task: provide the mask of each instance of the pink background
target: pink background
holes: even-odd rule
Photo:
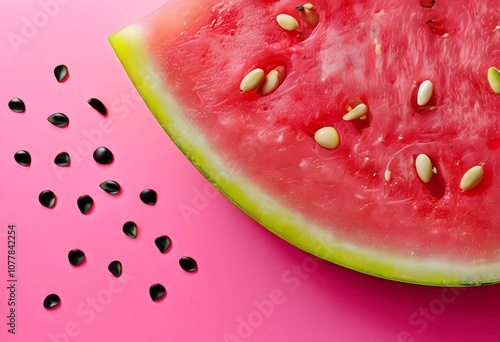
[[[1,0],[0,6],[0,169],[2,174],[0,204],[0,340],[29,342],[72,341],[96,342],[119,341],[399,341],[500,341],[499,286],[454,290],[400,284],[366,276],[317,259],[289,245],[258,225],[214,190],[174,146],[140,100],[107,41],[108,36],[144,16],[162,4],[162,0],[137,1],[109,0]],[[17,231],[16,262],[16,335],[8,334],[7,231],[8,224],[15,224]],[[99,165],[92,159],[92,150],[104,145],[114,153],[115,161],[110,165]],[[38,201],[38,194],[45,189],[53,190],[58,200],[55,209],[43,208]],[[86,194],[92,196],[96,205],[88,215],[81,215],[76,204],[77,197]],[[161,302],[152,302],[147,289],[154,283],[162,283],[167,289],[167,297]],[[199,266],[198,273],[186,273],[178,266],[178,259],[186,255],[196,258]],[[68,263],[67,252],[77,247],[86,253],[87,261],[77,268]],[[109,178],[122,185],[122,194],[114,197],[102,191],[98,185]],[[60,129],[47,122],[47,116],[57,112],[65,113],[70,119],[69,127]],[[148,187],[158,191],[158,203],[149,207],[139,200],[139,193]],[[173,241],[172,248],[162,256],[155,246],[154,238],[167,234]],[[133,241],[123,234],[122,225],[131,219],[139,226],[139,237]],[[71,72],[68,81],[61,84],[54,79],[53,68],[65,63]],[[86,103],[90,97],[99,98],[109,109],[108,117],[101,116]],[[28,168],[14,162],[13,154],[22,149],[29,151],[33,160]],[[53,164],[54,157],[61,151],[70,152],[72,166],[64,169]],[[43,308],[43,300],[50,292],[61,296],[61,305],[52,311]],[[11,112],[6,104],[15,96],[23,99],[27,108],[23,114]],[[113,259],[123,263],[123,276],[117,280],[106,269]]]

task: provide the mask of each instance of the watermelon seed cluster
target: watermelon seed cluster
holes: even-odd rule
[[[103,165],[111,164],[114,160],[114,155],[108,148],[101,146],[94,151],[93,158],[96,163]],[[39,203],[44,207],[51,209],[55,208],[58,199],[52,190],[43,190],[38,196]],[[94,206],[94,201],[91,196],[84,194],[77,199],[77,206],[80,212],[85,215],[89,214]],[[86,260],[86,254],[81,249],[71,249],[68,254],[68,261],[73,266],[82,266]],[[64,113],[54,113],[47,118],[48,122],[59,128],[66,128],[69,124],[69,119]],[[111,195],[118,195],[121,191],[121,187],[115,180],[107,180],[98,185],[102,190]],[[184,271],[192,273],[199,269],[196,260],[187,256],[179,258],[179,265]],[[157,283],[150,286],[149,291],[150,296],[153,301],[158,301],[164,298],[167,292],[163,285]],[[167,253],[172,245],[171,239],[166,234],[156,238],[154,242],[161,254]],[[14,161],[25,167],[30,167],[32,160],[31,154],[24,150],[20,150],[14,154]],[[155,205],[158,197],[156,191],[149,189],[145,189],[139,195],[140,200],[147,205]],[[131,239],[136,239],[138,234],[137,224],[129,220],[122,226],[123,233]],[[57,294],[52,293],[46,296],[42,305],[47,309],[54,309],[60,305],[61,299]],[[58,65],[54,70],[54,75],[58,83],[65,83],[69,77],[68,68],[64,65]],[[27,110],[24,102],[18,98],[14,98],[9,101],[8,106],[10,110],[16,113],[23,113]],[[103,116],[107,116],[108,112],[105,105],[98,98],[92,98],[87,101],[90,106]],[[121,277],[124,267],[120,261],[114,260],[108,264],[108,270],[114,277]],[[66,152],[61,152],[54,159],[55,164],[62,167],[70,166],[70,155]],[[279,77],[271,72],[269,78],[274,79]],[[269,85],[264,89],[269,89]]]

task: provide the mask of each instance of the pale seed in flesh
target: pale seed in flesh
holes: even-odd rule
[[[385,170],[384,175],[384,177],[387,183],[388,182],[391,180],[392,174],[390,170]]]
[[[357,119],[363,117],[367,113],[368,107],[363,103],[362,103],[358,105],[346,114],[343,116],[343,120],[348,121]]]
[[[500,94],[500,71],[494,67],[490,67],[488,70],[487,77],[488,75],[488,81],[491,88],[496,94]]]
[[[258,68],[249,72],[242,80],[240,84],[240,91],[243,92],[250,92],[256,89],[260,84],[264,78],[264,72],[262,69]]]
[[[335,149],[339,146],[340,142],[340,137],[336,129],[330,126],[326,126],[326,127],[321,128],[315,132],[314,138],[317,143],[322,147],[328,149]]]
[[[319,16],[316,11],[315,7],[311,4],[307,3],[305,4],[296,8],[299,9],[299,10],[302,21],[303,20],[309,24],[314,27],[318,24],[319,20]]]
[[[430,159],[427,155],[423,154],[419,154],[416,159],[415,161],[415,165],[417,173],[422,182],[427,183],[430,181],[433,173],[432,171],[433,169],[432,163]]]
[[[280,27],[287,31],[294,31],[298,29],[299,25],[296,19],[290,15],[286,14],[279,14],[276,18],[276,20]]]
[[[473,189],[479,185],[484,175],[484,171],[482,166],[480,164],[469,169],[463,176],[460,183],[460,188],[465,191]]]
[[[273,68],[266,76],[262,84],[260,89],[260,93],[263,95],[267,95],[273,92],[278,88],[279,82],[279,74],[278,70],[274,69]]]
[[[433,93],[433,83],[429,80],[425,80],[420,84],[417,95],[417,105],[422,106],[426,105],[429,101]]]

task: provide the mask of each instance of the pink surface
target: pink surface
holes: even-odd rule
[[[135,1],[5,0],[0,3],[0,167],[3,176],[0,208],[0,341],[82,341],[86,342],[129,341],[400,341],[500,341],[499,286],[452,290],[395,283],[356,273],[314,258],[289,245],[258,225],[214,190],[174,146],[140,100],[107,41],[108,36],[144,16],[162,4],[163,0]],[[8,225],[16,225],[15,278],[8,278]],[[99,146],[107,146],[116,157],[111,165],[98,165],[91,154]],[[57,205],[52,209],[42,208],[37,195],[47,188],[57,195]],[[95,201],[94,209],[85,216],[80,213],[76,203],[78,196],[89,194]],[[186,255],[198,260],[199,271],[188,274],[179,267],[178,259]],[[117,181],[123,189],[119,196],[111,196],[100,189],[98,184],[109,179]],[[161,302],[152,302],[148,288],[155,283],[163,283],[168,293]],[[87,260],[77,268],[68,262],[67,252],[76,248],[84,250]],[[46,118],[56,112],[66,113],[71,123],[65,128],[56,128]],[[148,187],[159,193],[156,205],[148,206],[140,201],[139,193]],[[162,255],[154,244],[154,238],[167,234],[172,240],[172,248]],[[52,70],[59,64],[68,65],[70,76],[66,83],[57,83]],[[122,227],[127,220],[136,222],[140,232],[134,241],[123,234]],[[90,97],[99,98],[110,112],[104,118],[86,103]],[[33,157],[29,168],[17,164],[13,157],[18,150],[27,150]],[[48,311],[42,305],[44,298],[53,292],[61,297],[60,307]],[[64,150],[72,157],[71,167],[63,168],[53,164],[54,157]],[[26,103],[26,112],[19,114],[8,109],[8,102],[16,96]],[[122,261],[123,275],[116,279],[106,268],[112,260]],[[15,311],[15,335],[8,331],[12,307]],[[9,280],[15,280],[15,297],[10,298]]]

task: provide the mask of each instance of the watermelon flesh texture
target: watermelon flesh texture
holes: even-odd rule
[[[500,20],[497,0],[474,2],[458,0],[414,1],[316,1],[313,5],[320,21],[315,27],[302,20],[295,1],[233,1],[191,0],[169,2],[148,17],[112,36],[110,41],[126,70],[153,113],[176,144],[207,178],[237,205],[270,230],[302,249],[343,266],[384,278],[413,283],[449,286],[476,285],[500,281],[500,171],[500,95],[493,92],[486,75],[490,67],[500,68]],[[258,91],[240,92],[240,81],[254,68],[280,69],[280,84],[274,92],[264,95]],[[340,137],[340,146],[333,150],[320,147],[313,134],[325,125],[335,127]],[[478,164],[484,169],[484,175],[478,187],[463,191],[459,184],[466,171]],[[417,174],[415,161],[418,154],[427,154],[434,168],[430,183],[424,183]],[[428,104],[417,105],[418,86],[425,80],[433,81],[434,90]],[[343,121],[344,114],[361,102],[367,105],[366,120]],[[290,14],[300,23],[298,30],[286,31],[275,21],[278,14]]]

